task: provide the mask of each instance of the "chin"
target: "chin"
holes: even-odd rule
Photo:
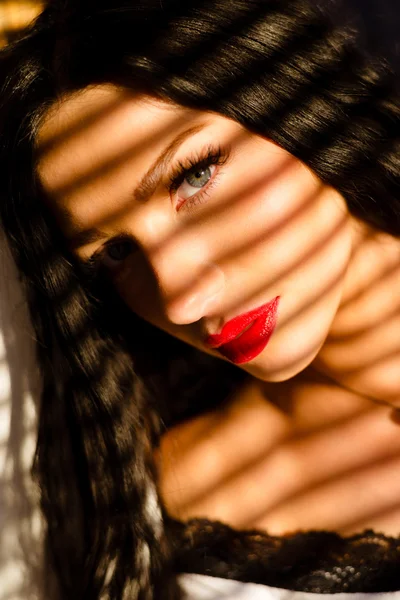
[[[253,361],[241,366],[241,368],[257,379],[266,382],[276,383],[286,381],[296,376],[308,367],[314,361],[320,350],[323,344],[323,340],[316,344],[311,348],[304,348],[300,349],[297,345],[295,352],[285,352],[283,356],[276,352],[273,355],[273,348],[266,348],[262,354]]]

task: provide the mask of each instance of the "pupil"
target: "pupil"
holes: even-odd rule
[[[187,181],[191,186],[200,188],[204,186],[208,182],[211,177],[211,171],[209,167],[197,170],[191,173],[186,177]]]

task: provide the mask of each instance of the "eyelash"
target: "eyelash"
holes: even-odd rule
[[[99,277],[106,271],[106,267],[102,264],[102,260],[107,249],[107,248],[117,244],[125,243],[127,242],[131,244],[134,249],[135,243],[129,235],[121,234],[114,237],[97,250],[87,259],[80,262],[80,268],[84,277],[89,284],[93,284],[96,280]]]
[[[204,169],[214,165],[221,166],[226,163],[229,154],[219,146],[215,147],[209,146],[200,154],[195,154],[181,162],[180,161],[169,176],[168,188],[171,195],[176,192],[189,174],[196,169]],[[209,182],[202,188],[199,188],[199,191],[183,201],[177,208],[177,210],[189,210],[198,205],[203,203],[205,199],[216,184],[217,180],[214,174]]]
[[[229,153],[223,150],[220,146],[214,147],[210,145],[202,153],[194,154],[175,166],[169,176],[167,187],[170,194],[176,192],[185,179],[193,170],[206,168],[213,165],[217,166],[221,166],[226,163]],[[118,243],[129,242],[134,246],[134,242],[126,235],[122,234],[113,238],[81,264],[81,270],[84,276],[91,285],[103,271],[101,261],[108,247]],[[203,188],[199,188],[199,192],[183,201],[177,210],[189,210],[202,203],[216,184],[217,177],[213,175],[209,182]]]

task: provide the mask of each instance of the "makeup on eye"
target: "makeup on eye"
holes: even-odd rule
[[[195,155],[187,159],[183,162],[179,162],[169,177],[169,182],[168,186],[171,196],[176,195],[176,210],[178,211],[184,208],[188,210],[194,206],[202,203],[211,190],[211,185],[216,183],[216,174],[219,166],[225,164],[228,157],[228,153],[223,151],[221,147],[216,147],[208,146],[204,155]]]

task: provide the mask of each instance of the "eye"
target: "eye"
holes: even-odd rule
[[[177,195],[182,199],[187,199],[194,195],[210,181],[216,169],[216,165],[208,165],[210,166],[197,167],[188,172],[183,181],[176,191]]]
[[[105,247],[102,258],[102,263],[106,268],[110,268],[112,269],[118,267],[134,250],[135,243],[128,239],[126,240],[121,240],[110,243]]]
[[[168,187],[171,197],[175,202],[175,206],[177,211],[182,209],[189,210],[200,204],[206,202],[210,194],[211,189],[216,185],[219,177],[219,172],[218,167],[226,163],[230,155],[230,148],[223,148],[219,146],[208,146],[198,153],[196,152],[190,156],[186,157],[183,161],[179,161],[168,177],[169,181]]]

